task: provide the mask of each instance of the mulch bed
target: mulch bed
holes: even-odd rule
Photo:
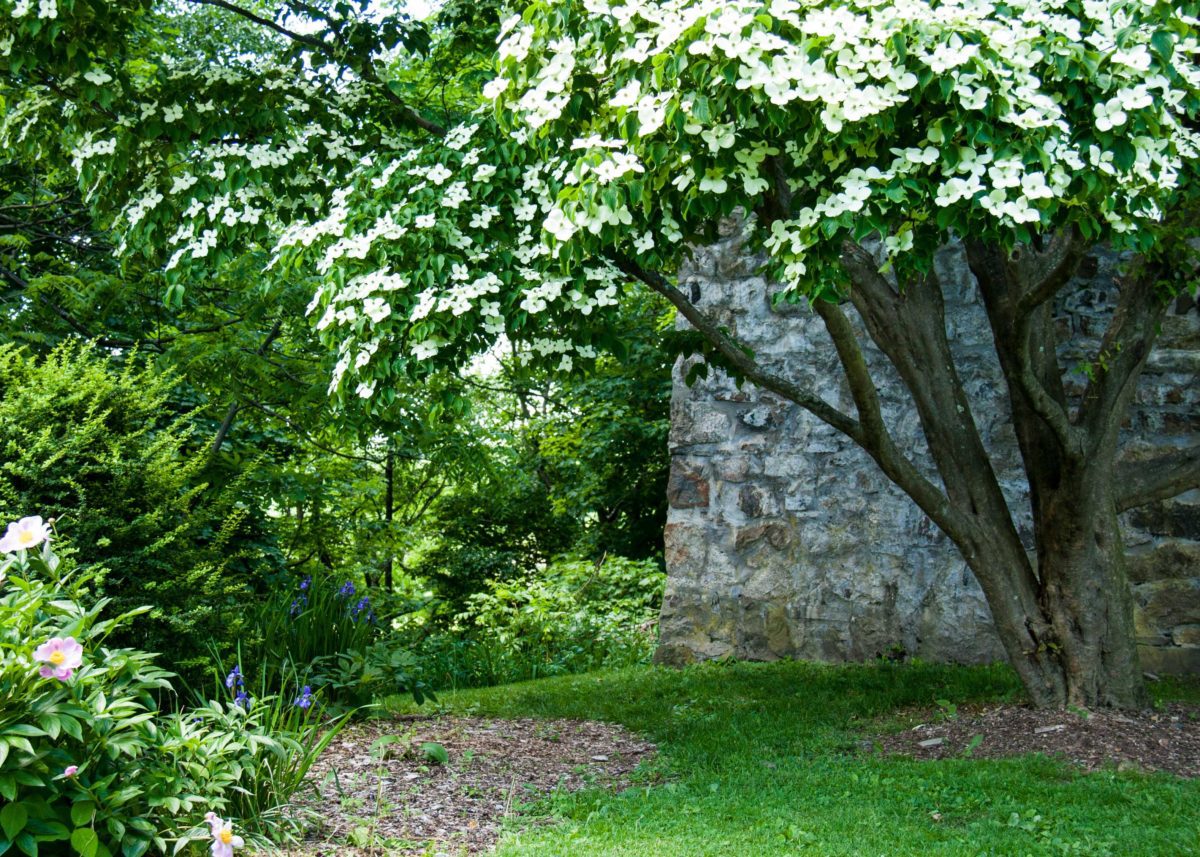
[[[407,854],[459,855],[486,852],[496,843],[503,820],[523,805],[559,789],[569,791],[592,787],[620,789],[630,785],[629,774],[657,748],[621,727],[603,723],[560,720],[501,720],[458,717],[414,718],[350,724],[333,742],[308,774],[318,793],[299,800],[300,809],[312,810],[320,825],[298,851],[306,855]],[[431,760],[420,745],[433,741],[446,749],[450,760],[443,765]],[[375,743],[389,735],[397,739]]]
[[[978,758],[999,758],[1032,753],[1062,757],[1088,771],[1114,765],[1119,770],[1163,771],[1183,777],[1200,777],[1200,707],[1172,703],[1159,710],[1138,713],[1042,711],[1016,705],[961,707],[951,715],[943,711],[914,712],[914,716],[922,722],[902,732],[871,736],[884,754],[901,754],[920,759],[941,759],[966,755]]]

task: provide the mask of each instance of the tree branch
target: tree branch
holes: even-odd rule
[[[1027,247],[1018,248],[1009,261],[1018,271],[1022,281],[1031,284],[1017,299],[1013,313],[1016,318],[1025,318],[1036,308],[1053,298],[1074,276],[1085,253],[1086,246],[1077,228],[1072,227],[1068,230],[1054,235],[1045,250],[1035,251]]]
[[[1157,291],[1160,272],[1159,266],[1142,259],[1137,261],[1129,273],[1118,279],[1120,294],[1117,306],[1103,337],[1092,374],[1082,396],[1079,420],[1087,432],[1094,451],[1115,454],[1120,425],[1136,391],[1137,381],[1156,340],[1167,303]]]
[[[321,53],[340,65],[352,68],[366,81],[376,85],[386,99],[396,106],[410,123],[437,137],[444,137],[447,132],[445,128],[427,119],[387,87],[368,58],[363,66],[349,66],[344,55],[331,49],[330,45],[316,37],[296,32],[227,0],[186,0],[197,5],[208,5],[226,10],[256,24],[267,28],[289,39]]]
[[[999,247],[970,241],[966,246],[969,265],[978,282],[988,314],[999,358],[1012,395],[1020,395],[1031,410],[1052,433],[1061,451],[1068,457],[1078,460],[1085,456],[1084,434],[1072,423],[1065,405],[1048,391],[1034,370],[1030,357],[1030,318],[1016,315],[1023,296],[1036,293],[1037,289],[1027,290],[1019,278],[1020,273],[1009,265],[1004,253]]]
[[[1161,453],[1149,459],[1133,459],[1121,461],[1117,465],[1114,483],[1118,488],[1117,506],[1119,511],[1125,511],[1158,500],[1169,499],[1191,489],[1200,488],[1200,443],[1190,447],[1175,449]]]
[[[748,380],[799,405],[827,424],[861,444],[863,437],[863,429],[859,422],[830,405],[813,392],[788,380],[767,372],[736,342],[709,319],[676,288],[660,275],[647,271],[631,259],[613,253],[608,258],[617,268],[631,278],[639,281],[671,302],[690,324],[708,340],[734,368]]]
[[[875,380],[871,375],[853,327],[841,308],[829,302],[817,301],[814,306],[832,339],[854,400],[863,432],[859,444],[875,460],[886,475],[909,495],[926,514],[947,534],[965,538],[971,525],[952,506],[944,491],[921,474],[916,467],[896,446],[883,421]]]

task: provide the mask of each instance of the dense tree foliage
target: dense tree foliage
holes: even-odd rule
[[[985,591],[1011,660],[1038,704],[1134,705],[1143,698],[1116,512],[1197,484],[1200,460],[1196,447],[1122,466],[1119,431],[1168,296],[1192,285],[1190,230],[1195,210],[1199,85],[1197,3],[1145,0],[1038,0],[944,4],[924,0],[536,2],[502,21],[495,57],[499,74],[473,95],[480,66],[453,25],[442,36],[363,6],[283,3],[272,13],[225,2],[200,13],[133,2],[98,5],[70,0],[5,0],[0,53],[9,98],[3,137],[11,148],[76,171],[90,206],[110,215],[122,256],[162,270],[171,306],[248,252],[262,254],[264,282],[297,284],[315,294],[308,309],[333,358],[331,388],[341,402],[385,414],[406,384],[511,343],[525,364],[575,372],[621,344],[615,312],[636,282],[665,297],[693,324],[710,359],[797,403],[857,442],[959,547]],[[794,380],[769,372],[672,284],[688,242],[711,236],[719,217],[749,213],[745,228],[786,300],[810,299],[834,340],[856,411],[845,414]],[[931,254],[952,237],[964,240],[994,331],[1032,497],[1036,557],[1031,561],[1000,490],[951,358]],[[1050,311],[1086,250],[1101,242],[1128,254],[1119,301],[1082,403],[1067,402]],[[852,307],[912,393],[939,475],[932,481],[891,441],[848,313]],[[196,34],[198,19],[238,33],[257,26],[255,51],[237,52]]]
[[[213,490],[197,476],[206,461],[185,416],[168,408],[173,379],[142,368],[118,370],[93,349],[63,344],[41,360],[8,346],[0,346],[0,520],[14,520],[30,509],[60,521],[75,559],[93,569],[101,592],[122,612],[152,602],[154,612],[126,629],[122,643],[165,654],[185,672],[207,662],[208,642],[227,647],[237,630],[237,605],[282,571],[282,559],[265,524],[244,501],[244,485],[235,483]]]

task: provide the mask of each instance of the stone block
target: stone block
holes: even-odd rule
[[[1127,552],[1128,573],[1132,583],[1136,584],[1168,579],[1200,578],[1200,543],[1188,540],[1170,539],[1150,541]]]
[[[1135,622],[1139,633],[1159,631],[1187,624],[1200,624],[1200,578],[1184,579],[1165,579],[1133,586],[1135,601]]]
[[[709,482],[700,471],[677,466],[673,462],[668,481],[667,492],[668,502],[671,507],[677,509],[683,509],[707,507],[709,503]]]
[[[1200,675],[1200,646],[1187,646],[1163,647],[1139,646],[1139,659],[1143,670],[1157,674],[1168,675]]]
[[[1200,624],[1193,624],[1179,626],[1171,629],[1171,638],[1174,644],[1181,646],[1193,646],[1200,647]]]
[[[1155,536],[1181,538],[1200,541],[1200,503],[1195,499],[1187,499],[1181,497],[1170,500],[1155,502],[1131,511],[1129,521],[1133,526],[1147,531]],[[1195,417],[1200,428],[1200,414]]]

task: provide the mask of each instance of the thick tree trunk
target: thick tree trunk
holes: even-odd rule
[[[1147,701],[1134,633],[1133,601],[1125,566],[1124,550],[1110,474],[1097,467],[1077,474],[1068,473],[1059,489],[1043,501],[1036,525],[1042,608],[1054,632],[1054,643],[1066,686],[1064,703],[1084,708],[1103,707],[1132,708],[1144,706]]]
[[[997,246],[967,242],[967,256],[982,293],[1010,400],[1013,425],[1028,481],[1036,560],[1024,544],[978,431],[947,335],[941,289],[934,272],[902,284],[886,278],[872,254],[858,244],[846,244],[841,261],[852,284],[848,294],[870,337],[898,372],[916,407],[940,484],[929,478],[892,439],[857,331],[839,304],[819,301],[814,305],[835,345],[857,415],[846,414],[791,378],[769,370],[666,280],[619,256],[613,259],[618,268],[665,296],[713,347],[728,367],[749,380],[797,404],[857,443],[957,546],[982,587],[1000,639],[1034,706],[1140,708],[1147,701],[1134,638],[1132,601],[1117,514],[1135,503],[1200,484],[1200,447],[1177,450],[1130,477],[1118,465],[1118,436],[1165,308],[1156,286],[1161,273],[1144,260],[1135,260],[1117,282],[1121,295],[1096,356],[1091,380],[1079,400],[1068,400],[1057,355],[1057,334],[1050,303],[1073,276],[1085,248],[1080,234],[1066,231],[1010,253]]]

